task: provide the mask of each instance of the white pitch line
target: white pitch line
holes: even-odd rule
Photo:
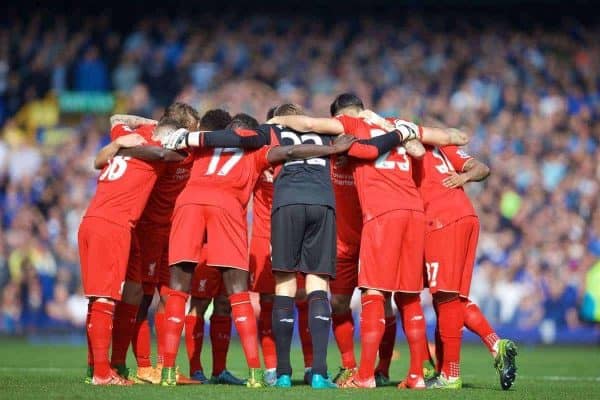
[[[52,372],[75,371],[85,371],[85,367],[79,368],[71,368],[49,367],[0,367],[0,372]]]
[[[556,375],[548,376],[539,376],[523,375],[517,374],[517,381],[522,380],[527,380],[550,381],[579,381],[596,382],[600,382],[600,377],[584,376],[560,376]],[[465,378],[479,378],[480,375],[468,374],[462,376]]]

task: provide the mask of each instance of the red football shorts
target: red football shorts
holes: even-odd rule
[[[78,234],[78,241],[80,257],[82,284],[83,282],[84,292],[87,297],[101,297],[110,298],[117,301],[121,299],[122,291],[126,276],[131,240],[131,230],[98,217],[85,217],[80,226]]]
[[[144,295],[153,295],[157,286],[169,285],[168,254],[169,232],[169,227],[157,227],[140,224],[137,225],[133,232],[131,249],[127,274],[127,280],[143,283]]]
[[[174,212],[169,242],[169,266],[181,262],[188,262],[199,263],[201,259],[201,251],[205,246],[207,265],[240,269],[248,271],[248,250],[247,227],[245,215],[235,215],[220,207],[194,204],[187,204],[176,208]]]
[[[266,237],[259,237],[252,235],[250,246],[250,290],[256,292],[264,294],[274,294],[275,290],[275,282],[271,267],[271,247],[270,238]]]
[[[203,299],[211,299],[219,295],[225,295],[226,291],[223,283],[221,270],[216,267],[206,265],[206,259],[205,252],[201,252],[201,259],[194,271],[191,286],[191,296]]]
[[[428,284],[430,292],[434,293],[438,291],[458,293],[464,297],[468,297],[470,288],[476,253],[479,231],[479,219],[474,216],[467,216],[439,229],[428,232],[425,237],[425,258]]]
[[[423,212],[408,210],[394,210],[374,218],[363,225],[359,261],[358,286],[367,289],[374,289],[389,292],[396,291],[414,293],[420,293],[423,288],[423,268],[425,221]]]
[[[336,278],[330,281],[330,290],[333,295],[352,295],[358,284],[358,271],[359,249],[359,245],[351,245],[343,243],[338,240],[337,243],[336,270]]]

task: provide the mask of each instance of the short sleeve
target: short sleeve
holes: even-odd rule
[[[462,172],[464,167],[467,162],[473,158],[470,154],[469,154],[463,149],[457,146],[445,146],[440,148],[440,150],[447,159],[452,165],[456,171]]]
[[[268,154],[271,149],[277,146],[264,146],[254,152],[254,157],[256,172],[260,173],[272,166],[271,165],[268,160]]]
[[[113,141],[119,137],[134,133],[134,130],[128,126],[124,124],[117,124],[110,130],[111,141]]]
[[[337,120],[341,122],[344,128],[344,132],[347,134],[351,134],[355,135],[358,131],[358,125],[361,120],[345,115],[341,115],[336,117]]]

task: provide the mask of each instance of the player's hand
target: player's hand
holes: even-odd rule
[[[402,135],[402,140],[403,142],[411,140],[418,139],[418,135],[419,129],[417,125],[411,122],[400,119],[394,119],[394,125],[395,129],[399,131]]]
[[[365,109],[367,110],[363,110],[359,113],[359,117],[363,119],[372,124],[377,125],[389,132],[395,129],[394,125],[389,121],[383,117],[373,111],[369,109]]]
[[[449,177],[445,178],[442,183],[445,187],[450,188],[457,188],[461,187],[468,182],[468,178],[463,174],[454,173],[454,174]]]
[[[171,150],[179,150],[187,148],[187,138],[189,131],[183,128],[181,128],[170,133],[166,136],[161,139],[161,142],[164,148]]]
[[[464,132],[458,129],[452,128],[451,128],[447,130],[450,137],[450,141],[452,145],[462,146],[468,144],[469,140],[469,136]]]
[[[354,136],[343,134],[338,136],[337,136],[332,145],[333,146],[335,150],[335,154],[338,154],[347,152],[354,142],[358,141],[357,140]]]
[[[121,148],[129,148],[145,144],[147,141],[140,135],[136,133],[130,134],[118,137],[115,141]]]

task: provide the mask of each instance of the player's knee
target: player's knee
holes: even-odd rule
[[[446,292],[437,291],[433,296],[433,301],[438,304],[439,304],[451,301],[456,299],[459,297],[458,293]]]
[[[130,281],[126,281],[123,287],[123,292],[121,301],[128,304],[136,305],[140,305],[144,294],[142,284],[139,282]]]
[[[338,315],[346,313],[350,310],[350,306],[351,296],[343,295],[332,295],[330,299],[331,308],[332,310],[332,314]]]
[[[226,316],[231,314],[231,307],[229,299],[226,296],[220,295],[216,297],[215,297],[213,301],[213,314],[216,315]]]
[[[170,289],[183,292],[188,293],[190,289],[192,277],[193,272],[196,264],[192,263],[184,262],[186,263],[179,263],[172,266],[170,270]]]
[[[188,313],[188,315],[198,316],[200,315],[204,315],[210,303],[210,299],[202,299],[195,297],[191,297],[190,302],[190,307]]]
[[[228,268],[223,271],[222,275],[224,284],[228,295],[244,292],[248,290],[248,272],[243,270],[231,268]]]
[[[306,275],[306,292],[311,293],[315,291],[328,291],[329,282],[329,278],[327,276],[323,276],[311,274]]]

